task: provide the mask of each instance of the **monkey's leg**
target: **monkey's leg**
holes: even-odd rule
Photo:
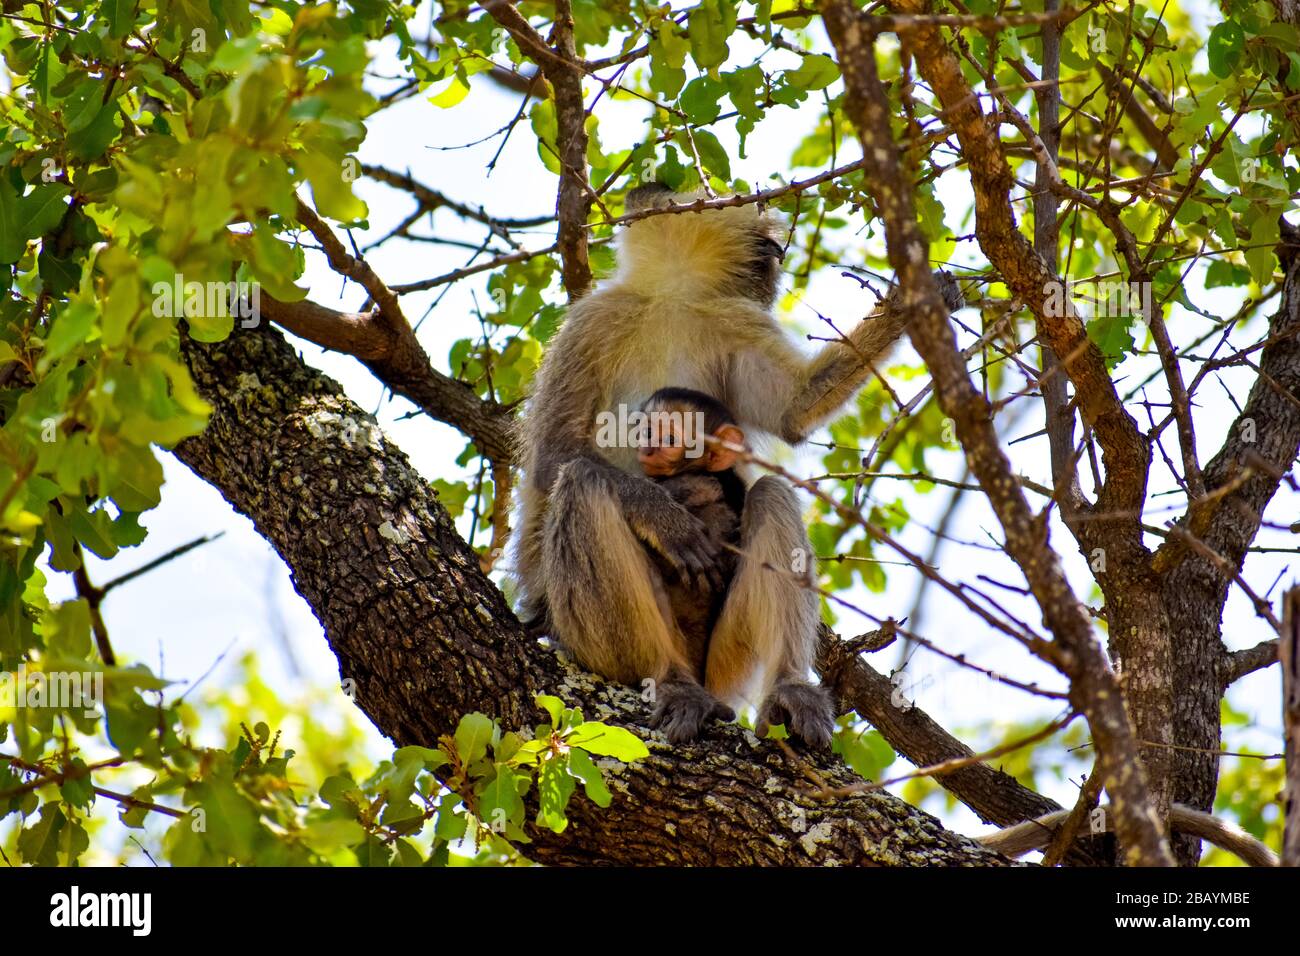
[[[724,607],[712,635],[706,667],[706,688],[723,701],[736,701],[757,686],[761,701],[758,728],[762,734],[768,724],[781,723],[812,747],[828,746],[834,728],[830,694],[807,680],[814,656],[818,621],[817,594],[802,582],[814,557],[793,491],[777,476],[766,476],[754,484],[747,494],[741,527],[741,554]]]
[[[624,519],[610,480],[596,464],[577,458],[564,466],[554,484],[542,534],[542,562],[547,610],[555,635],[582,665],[610,679],[637,686],[645,679],[664,680],[671,665],[686,662],[663,615],[657,585],[659,572]]]
[[[709,718],[734,719],[734,713],[708,694],[689,670],[685,644],[667,606],[661,574],[624,519],[610,478],[597,464],[579,459],[564,466],[554,486],[542,536],[547,608],[555,636],[582,665],[613,680],[638,687],[646,678],[655,681],[656,708],[652,720],[675,744],[694,738]]]

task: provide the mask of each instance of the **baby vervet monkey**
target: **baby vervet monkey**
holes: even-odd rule
[[[659,591],[666,618],[674,622],[685,642],[688,663],[699,682],[705,681],[709,638],[720,611],[735,568],[741,515],[745,505],[746,485],[735,469],[739,453],[733,446],[743,446],[745,437],[731,412],[719,401],[696,390],[664,387],[652,395],[641,408],[643,422],[638,438],[638,461],[645,475],[667,490],[671,497],[702,523],[704,534],[719,545],[713,574],[700,586],[674,577],[669,567],[661,565],[664,574]]]
[[[773,474],[758,478],[745,495],[736,568],[710,635],[703,686],[695,674],[675,626],[662,614],[661,589],[666,580],[712,583],[720,549],[699,518],[640,470],[634,445],[608,446],[599,439],[602,418],[639,405],[646,396],[671,385],[695,389],[722,401],[751,440],[761,434],[798,444],[847,405],[906,327],[910,313],[892,293],[875,313],[810,355],[798,346],[773,316],[785,231],[777,219],[751,204],[675,214],[671,207],[706,197],[676,194],[659,183],[631,189],[624,205],[628,212],[655,213],[629,223],[619,239],[619,273],[573,303],[545,354],[518,431],[523,475],[515,556],[522,616],[557,640],[579,664],[605,677],[652,692],[661,724],[672,742],[692,739],[712,717],[730,715],[733,702],[760,700],[759,725],[780,723],[814,748],[829,745],[834,728],[830,694],[810,681],[818,639],[819,603],[807,580],[814,563],[800,504],[789,485]],[[962,307],[955,281],[939,275],[953,309]]]

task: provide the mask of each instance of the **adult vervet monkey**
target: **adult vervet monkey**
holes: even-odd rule
[[[674,741],[693,739],[711,716],[729,720],[730,704],[759,701],[759,727],[778,722],[812,746],[826,746],[834,728],[827,691],[809,682],[818,622],[818,596],[807,587],[812,551],[793,490],[776,476],[763,476],[749,488],[741,524],[741,557],[710,641],[704,686],[692,675],[682,652],[681,637],[656,600],[657,567],[645,550],[655,550],[682,579],[708,580],[719,545],[703,532],[699,521],[638,469],[635,440],[600,448],[601,422],[635,409],[662,386],[691,388],[716,398],[732,410],[746,435],[766,433],[797,444],[844,405],[871,374],[871,365],[900,335],[907,320],[899,309],[886,308],[810,358],[798,348],[772,317],[782,255],[778,223],[752,205],[650,217],[630,223],[621,236],[619,273],[595,292],[575,302],[545,355],[521,424],[522,481],[516,567],[523,594],[521,612],[539,622],[584,666],[610,679],[633,685],[655,680],[656,720]],[[657,184],[632,189],[626,198],[628,212],[695,200]]]

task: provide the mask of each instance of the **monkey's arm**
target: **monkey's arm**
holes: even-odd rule
[[[735,554],[727,547],[737,536],[740,518],[725,498],[720,482],[713,475],[686,472],[662,480],[658,483],[679,503],[685,507],[701,524],[704,532],[718,549],[715,563],[724,584],[734,570]]]
[[[874,363],[900,338],[906,323],[905,314],[900,309],[890,309],[863,320],[847,334],[848,342],[828,342],[806,367],[782,416],[779,435],[792,444],[800,442],[844,406],[872,375]]]
[[[784,336],[768,341],[767,347],[740,358],[734,379],[737,412],[793,445],[799,443],[842,408],[871,376],[874,363],[880,360],[905,331],[909,318],[894,289],[876,313],[864,319],[841,340],[829,342],[809,361],[793,348]],[[936,273],[946,301],[954,311],[964,304],[955,280],[948,273]]]

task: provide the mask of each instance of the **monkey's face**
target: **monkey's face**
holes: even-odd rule
[[[721,443],[737,446],[744,445],[744,432],[735,424],[722,424],[710,437],[716,441],[706,441],[705,412],[684,407],[661,406],[651,403],[642,409],[645,418],[637,434],[638,461],[645,475],[652,478],[663,478],[689,471],[721,471],[734,467],[738,453]]]
[[[693,458],[687,458],[687,444],[675,416],[651,414],[638,434],[638,461],[644,473],[649,477],[655,478],[672,476],[690,468],[703,466],[703,459],[697,451]]]

